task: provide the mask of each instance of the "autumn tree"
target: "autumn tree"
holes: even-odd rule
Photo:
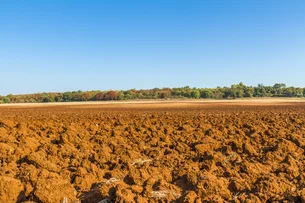
[[[169,94],[168,92],[161,92],[160,97],[162,99],[168,98]]]
[[[118,93],[115,91],[111,91],[107,92],[104,96],[104,100],[117,100],[118,98]]]
[[[106,95],[102,92],[100,92],[96,94],[94,98],[95,98],[96,101],[104,100],[104,95]]]

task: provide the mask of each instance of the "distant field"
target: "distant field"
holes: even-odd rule
[[[226,104],[227,103],[232,104],[245,105],[249,105],[256,104],[254,105],[264,104],[299,103],[305,102],[305,98],[250,98],[252,99],[247,98],[247,99],[222,100],[204,99],[196,99],[174,100],[176,99],[168,100],[142,100],[120,101],[105,101],[71,102],[65,102],[43,103],[22,103],[4,104],[0,104],[0,108],[3,107],[32,107],[55,106],[73,106],[92,105],[97,106],[95,105],[119,106],[129,104],[129,106],[141,105],[146,106],[150,106],[144,104],[156,104],[161,107],[162,106],[168,106],[175,105],[173,106],[182,105],[196,105],[212,103]]]

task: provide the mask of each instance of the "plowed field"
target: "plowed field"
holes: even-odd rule
[[[305,103],[290,103],[265,104],[251,103],[195,103],[88,105],[42,106],[38,107],[14,106],[0,107],[0,203],[28,202],[45,203],[77,203],[137,202],[141,203],[150,202],[305,202]]]

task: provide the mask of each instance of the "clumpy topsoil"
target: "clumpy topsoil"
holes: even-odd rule
[[[166,105],[151,104],[141,105],[68,106],[38,107],[0,107],[0,203],[28,202],[45,203],[66,203],[149,202],[293,202],[305,202],[305,155],[305,104],[294,103],[275,105],[212,104]]]

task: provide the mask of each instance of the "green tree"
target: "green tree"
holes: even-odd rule
[[[62,97],[62,101],[64,102],[68,102],[72,101],[72,92],[67,92],[63,93]]]
[[[289,87],[290,88],[285,88],[283,92],[283,95],[286,97],[290,97],[294,96],[294,92],[293,88]]]
[[[190,94],[191,98],[195,98],[196,99],[200,98],[200,91],[197,89],[193,89]]]
[[[125,100],[125,96],[123,91],[119,91],[118,94],[118,99],[121,100]]]
[[[4,97],[3,99],[4,103],[10,103],[10,98],[8,97]]]
[[[55,95],[55,99],[54,97],[55,102],[62,102],[63,100],[63,94],[58,94],[56,97]]]
[[[43,93],[41,96],[41,102],[45,103],[50,102],[51,102],[51,98],[50,100],[49,95],[48,93]]]
[[[216,99],[223,99],[224,97],[224,93],[222,89],[218,87],[219,88],[213,89],[210,90],[213,92],[213,98]]]
[[[128,90],[126,91],[124,91],[125,99],[128,100],[136,98],[135,97],[134,93],[132,92],[134,91]]]
[[[266,97],[268,95],[266,90],[263,84],[258,84],[258,86],[254,88],[254,96],[257,97]]]
[[[10,103],[10,98],[6,96],[2,97],[1,95],[0,97],[0,104],[3,103]]]
[[[274,89],[279,89],[286,88],[286,84],[282,83],[275,83],[273,86]]]
[[[246,87],[245,92],[244,90],[245,96],[245,97],[249,97],[252,98],[254,94],[254,89],[251,87]]]
[[[236,93],[236,89],[233,87],[229,88],[224,88],[223,94],[224,92],[224,98],[228,99],[232,98],[236,98],[237,94]]]
[[[202,91],[201,89],[200,97],[203,98],[213,98],[213,92],[209,89],[203,89]]]
[[[303,89],[301,88],[295,88],[295,96],[298,97],[303,97]]]

